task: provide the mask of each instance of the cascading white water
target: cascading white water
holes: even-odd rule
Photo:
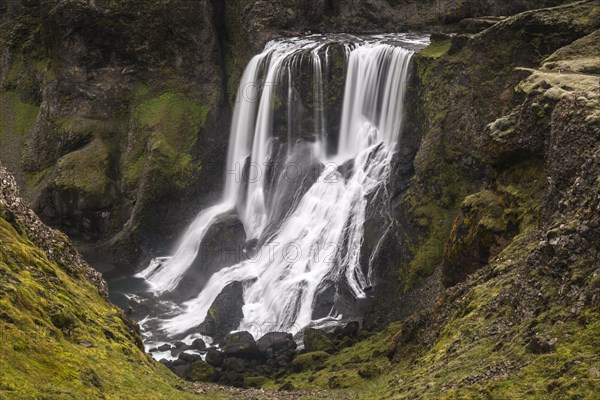
[[[413,51],[399,46],[398,41],[422,46],[427,39],[390,36],[346,40],[344,44],[347,68],[341,124],[336,152],[328,155],[324,93],[326,89],[322,71],[328,64],[328,45],[340,39],[325,37],[282,40],[269,43],[264,52],[251,60],[241,80],[232,125],[227,162],[227,173],[222,202],[202,212],[188,229],[173,257],[155,261],[139,275],[150,282],[158,295],[174,290],[196,257],[205,234],[218,216],[235,210],[243,224],[248,239],[260,239],[260,246],[253,257],[214,273],[196,298],[185,302],[175,316],[161,321],[160,326],[169,336],[188,333],[205,319],[208,309],[221,291],[231,282],[238,281],[244,284],[244,302],[242,327],[257,326],[294,333],[315,322],[313,315],[315,299],[325,280],[344,281],[354,297],[362,297],[364,288],[372,284],[370,272],[366,274],[359,264],[368,196],[376,190],[384,189],[389,176],[391,161],[401,132],[403,104]],[[287,159],[307,153],[322,165],[318,178],[289,209],[270,233],[266,229],[272,215],[267,198],[266,166],[273,160],[274,103],[278,101],[278,83],[288,81],[287,102]],[[294,145],[296,134],[293,72],[308,58],[312,64],[313,140]],[[352,162],[351,172],[330,166]],[[245,165],[254,179],[241,179]],[[333,309],[325,319],[339,318]]]

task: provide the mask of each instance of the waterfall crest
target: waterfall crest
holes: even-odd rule
[[[405,94],[413,51],[424,45],[427,39],[413,35],[386,35],[360,38],[347,35],[330,35],[278,40],[269,43],[263,52],[250,61],[241,79],[231,129],[223,195],[220,203],[201,212],[185,233],[173,256],[155,260],[138,275],[147,280],[158,298],[176,292],[186,273],[197,258],[207,231],[224,214],[235,213],[243,225],[246,237],[243,259],[212,274],[199,293],[179,306],[166,317],[156,319],[161,330],[170,336],[189,334],[203,322],[211,305],[226,286],[235,281],[243,283],[243,318],[239,327],[258,326],[295,333],[307,326],[345,317],[343,307],[339,306],[342,291],[355,299],[365,296],[364,289],[373,285],[371,266],[361,267],[361,251],[366,211],[371,193],[386,189],[391,163],[401,132]],[[344,71],[343,100],[337,110],[329,105],[328,93],[335,83],[328,73],[335,65]],[[330,299],[325,311],[315,311],[324,296]]]

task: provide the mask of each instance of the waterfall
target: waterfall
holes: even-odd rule
[[[275,40],[269,43],[263,52],[250,61],[241,79],[231,127],[223,195],[220,203],[201,212],[184,234],[173,256],[154,260],[139,276],[147,280],[158,297],[176,292],[186,272],[195,260],[207,232],[222,214],[235,213],[243,225],[247,241],[256,245],[247,255],[246,259],[213,273],[196,296],[180,305],[167,317],[159,318],[160,329],[171,337],[191,332],[205,319],[210,306],[225,287],[234,281],[243,282],[243,319],[239,327],[258,326],[295,333],[306,326],[343,317],[341,309],[336,304],[340,285],[354,298],[365,297],[364,289],[373,285],[371,266],[361,266],[361,250],[369,196],[379,190],[386,191],[393,156],[400,138],[409,67],[415,50],[426,44],[426,38],[413,35],[384,35],[358,38],[347,34]],[[337,61],[345,72],[342,103],[333,111],[326,101],[329,88],[328,72]],[[337,291],[331,307],[322,315],[315,315],[315,305],[328,289]],[[333,45],[341,47],[342,56],[332,61]],[[296,180],[291,180],[285,166],[294,166]],[[339,119],[338,131],[332,133],[330,126],[335,117]]]

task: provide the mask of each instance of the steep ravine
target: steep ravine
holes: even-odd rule
[[[100,267],[134,269],[141,260],[165,250],[187,222],[217,192],[228,127],[230,90],[236,86],[241,68],[269,37],[313,30],[399,30],[436,27],[464,32],[455,36],[434,35],[432,44],[416,56],[404,142],[406,149],[398,156],[393,206],[396,229],[378,260],[376,299],[362,331],[313,332],[310,352],[295,356],[288,370],[265,377],[237,362],[234,383],[283,390],[266,398],[333,398],[456,399],[461,398],[592,399],[600,389],[600,63],[600,6],[592,0],[561,7],[531,11],[502,20],[459,22],[465,17],[519,12],[540,2],[483,2],[480,9],[467,2],[433,2],[439,14],[414,12],[417,2],[363,1],[357,15],[349,2],[320,1],[307,13],[308,2],[279,1],[276,8],[258,0],[253,7],[236,0],[217,10],[210,1],[153,3],[54,1],[9,2],[2,15],[0,81],[0,160],[8,166],[41,218],[71,234],[90,261]],[[1,341],[0,397],[17,398],[188,398],[187,386],[141,352],[135,325],[105,301],[105,283],[77,254],[63,235],[44,226],[17,196],[16,183],[0,169],[0,333]],[[241,392],[197,383],[194,390],[209,396],[266,396],[261,391]],[[200,381],[220,380],[223,375],[203,362],[196,362],[188,378]],[[475,34],[474,24],[490,28]]]

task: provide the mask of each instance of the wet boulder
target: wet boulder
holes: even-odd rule
[[[243,295],[243,286],[241,282],[235,281],[226,286],[216,298],[210,308],[204,321],[199,327],[199,332],[203,335],[209,336],[218,341],[222,339],[230,332],[237,329],[243,317],[243,313],[242,308],[244,304]]]
[[[209,364],[215,367],[219,367],[223,364],[224,358],[224,354],[221,352],[215,349],[210,349],[206,354],[205,361]]]
[[[224,268],[237,264],[245,259],[244,247],[246,242],[246,237],[244,227],[242,223],[234,212],[231,212],[221,216],[210,226],[205,234],[197,255],[192,264],[186,272],[174,292],[179,300],[187,300],[191,298],[195,298],[205,286],[212,275]]]
[[[169,344],[167,343],[162,345],[157,348],[158,351],[163,352],[171,350],[172,346]]]
[[[248,361],[241,358],[235,357],[229,357],[224,359],[222,366],[224,370],[237,372],[238,373],[244,373],[248,370],[249,365]]]
[[[191,349],[198,350],[204,350],[206,349],[206,345],[203,339],[198,338],[193,341],[190,347]]]
[[[199,360],[201,360],[201,355],[183,352],[179,354],[178,359],[190,364]]]

